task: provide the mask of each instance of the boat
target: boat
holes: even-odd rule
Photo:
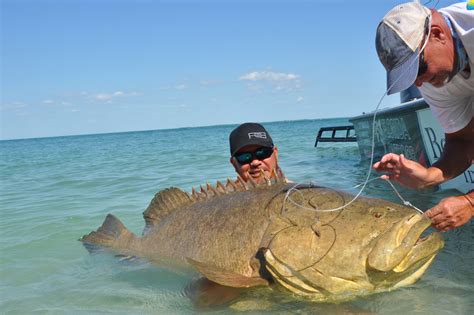
[[[415,85],[400,93],[400,105],[376,112],[376,118],[374,123],[374,112],[353,117],[348,120],[352,125],[328,127],[320,129],[317,136],[315,146],[322,142],[357,142],[362,160],[370,160],[372,152],[372,143],[373,129],[375,129],[374,140],[374,161],[378,161],[386,153],[404,154],[409,159],[414,160],[427,167],[435,163],[441,156],[443,151],[445,134],[441,126],[432,113],[428,105],[422,97]],[[455,178],[438,186],[439,189],[455,189],[464,193],[474,189],[474,168],[471,164],[471,167]],[[346,132],[341,135],[341,131]]]

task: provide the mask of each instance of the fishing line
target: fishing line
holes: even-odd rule
[[[296,184],[290,188],[286,193],[283,201],[282,210],[282,214],[284,210],[286,202],[287,201],[300,208],[311,211],[322,212],[333,212],[338,211],[348,206],[349,203],[337,208],[331,209],[324,209],[310,208],[296,202],[289,195],[294,192],[298,192],[302,197],[304,201],[304,196],[302,192],[298,188],[299,185],[303,186],[304,185],[306,189],[309,186],[306,184]],[[408,206],[414,209],[424,215],[424,212],[415,206],[409,201],[404,199],[389,179],[383,179],[379,177],[370,180],[369,182],[376,180],[384,180],[388,182],[396,194],[405,206]],[[310,182],[309,187],[313,186]],[[362,185],[363,184],[356,185],[356,187]],[[356,200],[354,198],[351,202]]]
[[[351,204],[358,199],[365,189],[367,185],[371,180],[369,180],[372,171],[372,167],[374,158],[375,142],[375,127],[376,117],[380,106],[385,97],[391,89],[401,78],[401,75],[398,79],[393,82],[391,86],[389,86],[380,99],[375,109],[372,121],[371,155],[368,172],[365,180],[363,183],[361,188],[358,193],[354,196],[352,200],[345,204],[339,207],[331,209],[319,209],[309,208],[299,204],[295,202],[289,197],[290,193],[297,190],[297,187],[301,184],[296,184],[287,191],[285,195],[282,207],[282,212],[284,207],[287,200],[297,206],[307,210],[322,212],[332,212],[341,210],[347,207]],[[418,58],[427,46],[431,32],[431,26],[432,18],[431,14],[426,17],[428,20],[428,33],[424,42],[424,43],[418,53]],[[396,189],[394,185],[387,179],[387,180],[398,196],[406,206],[410,206],[419,212],[423,214],[423,211],[422,211],[404,199]],[[419,58],[412,61],[411,66],[415,62],[419,62]],[[354,188],[361,185],[362,184],[357,184]],[[381,178],[378,177],[372,180]]]
[[[391,186],[397,195],[402,201],[404,205],[409,206],[413,208],[419,212],[423,215],[424,215],[424,212],[412,204],[411,203],[411,202],[404,199],[392,183],[389,179],[385,179]]]

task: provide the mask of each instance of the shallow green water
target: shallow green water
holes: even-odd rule
[[[77,239],[100,225],[107,213],[114,213],[134,232],[140,233],[143,227],[142,213],[156,191],[171,186],[177,186],[189,192],[193,186],[235,176],[229,161],[228,135],[234,126],[216,126],[210,127],[100,135],[7,141],[0,142],[1,210],[0,235],[0,286],[1,312],[8,314],[70,314],[134,313],[145,314],[189,314],[198,312],[225,313],[236,312],[227,306],[205,309],[196,309],[182,291],[195,275],[175,272],[140,262],[122,262],[106,255],[90,256]],[[361,298],[342,304],[317,304],[264,289],[249,291],[243,299],[245,303],[257,302],[248,313],[297,313],[320,314],[346,313],[411,314],[471,314],[474,309],[474,273],[472,269],[474,258],[474,224],[462,228],[445,234],[446,246],[421,280],[408,288]],[[351,187],[365,180],[368,164],[361,161],[356,144],[323,144],[317,149],[313,148],[316,132],[321,126],[346,123],[343,119],[278,122],[265,124],[279,149],[280,163],[286,175],[295,182],[313,181],[330,187],[345,188]],[[429,208],[443,197],[456,192],[416,192],[401,190],[402,194],[414,204],[423,209]],[[370,182],[364,194],[399,201],[389,186],[381,181]]]

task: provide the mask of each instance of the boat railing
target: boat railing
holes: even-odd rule
[[[354,132],[350,132],[354,130],[354,125],[348,125],[346,126],[341,126],[323,127],[319,129],[314,146],[317,147],[319,142],[356,142],[357,138]],[[346,131],[345,132],[340,131]]]

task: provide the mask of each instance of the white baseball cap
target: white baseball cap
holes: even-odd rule
[[[420,48],[421,44],[427,34],[429,34],[431,19],[431,11],[418,2],[411,2],[398,5],[386,14],[377,29],[376,40],[376,47],[379,58],[387,72],[387,94],[393,94],[404,90],[410,87],[415,81],[418,73]]]

